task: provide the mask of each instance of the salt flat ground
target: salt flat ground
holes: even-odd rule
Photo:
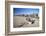
[[[34,17],[35,21],[32,25],[31,22],[27,21],[26,18],[28,17],[20,16],[13,16],[13,24],[14,28],[19,27],[20,27],[21,24],[21,27],[38,27],[39,25],[39,19],[35,18]],[[29,17],[32,19],[34,18]]]

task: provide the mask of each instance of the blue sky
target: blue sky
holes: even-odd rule
[[[39,9],[37,8],[13,8],[13,14],[16,15],[27,14],[33,14],[33,11],[36,15],[37,14],[39,13]]]

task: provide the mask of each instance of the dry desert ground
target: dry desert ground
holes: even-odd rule
[[[29,18],[29,17],[21,16],[13,16],[13,24],[14,28],[19,27],[38,27],[39,25],[39,19],[38,18],[34,18],[30,17],[30,18],[32,20],[33,18],[34,22],[32,24],[32,21],[25,20],[27,19],[25,18]]]

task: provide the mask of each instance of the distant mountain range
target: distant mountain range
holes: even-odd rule
[[[17,16],[21,16],[30,17],[28,16],[33,17],[39,17],[38,14],[29,14],[31,15],[27,14],[26,15],[24,14],[20,15],[14,15]]]

